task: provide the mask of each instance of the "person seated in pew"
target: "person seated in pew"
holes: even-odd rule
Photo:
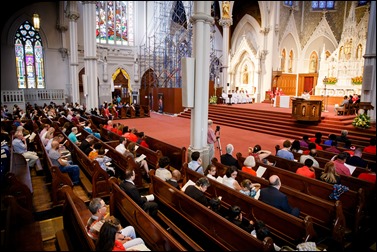
[[[345,163],[347,159],[347,154],[345,152],[341,152],[343,153],[338,154],[333,162],[334,162],[335,166],[335,171],[340,175],[352,176],[351,175],[349,168],[346,165],[345,167]]]
[[[296,174],[298,174],[307,177],[316,179],[315,178],[315,172],[312,166],[313,166],[313,160],[308,158],[304,161],[304,166],[299,168],[296,170]]]
[[[279,190],[281,186],[281,182],[280,178],[276,175],[272,175],[269,179],[269,186],[261,189],[259,200],[265,203],[297,217],[299,217],[300,211],[297,207],[291,207],[289,204],[287,196],[283,193],[279,191]]]
[[[301,148],[299,140],[295,139],[292,143],[290,150],[293,153],[298,153],[302,154],[303,153],[303,149],[302,151]]]
[[[327,141],[326,139],[323,144],[330,146],[331,146],[331,143],[335,141],[336,143],[337,139],[336,141],[336,135],[334,134],[330,134]]]
[[[85,124],[84,129],[85,130],[89,133],[92,134],[99,139],[101,138],[100,133],[96,132],[94,132],[91,128],[91,122],[87,120],[86,122],[85,120]]]
[[[255,229],[254,224],[255,223],[251,220],[244,219],[242,213],[240,206],[234,205],[228,209],[228,213],[226,217],[225,216],[226,219],[242,229],[251,234],[251,232]]]
[[[59,149],[60,151],[65,150],[65,146],[62,145],[62,141],[63,142],[65,138],[64,138],[63,134],[59,133],[58,135],[51,139],[50,139],[45,148],[47,152],[47,153],[51,150],[52,146],[51,145],[54,140],[58,141],[59,143]]]
[[[364,148],[363,152],[372,154],[376,154],[376,137],[372,137],[371,136],[369,145]]]
[[[234,148],[232,144],[228,144],[226,147],[226,154],[224,154],[220,156],[221,164],[228,166],[234,166],[238,169],[241,169],[241,167],[239,167],[238,160],[232,156],[232,154],[234,150]]]
[[[116,147],[115,150],[122,154],[123,155],[124,155],[127,149],[126,150],[127,139],[123,137],[120,137],[119,139],[119,143]]]
[[[108,164],[109,163],[113,160],[109,157],[105,155],[105,151],[102,147],[99,151],[98,149],[98,155],[95,159],[99,164],[102,169],[107,172],[110,177],[113,176],[115,176],[115,169]]]
[[[139,165],[141,173],[146,180],[149,181],[149,169],[147,161],[144,159],[140,161],[136,161],[136,159],[135,162]],[[126,151],[124,154],[126,157],[129,156],[135,159],[136,158],[137,154],[136,153],[136,143],[134,142],[130,142],[127,147]],[[169,162],[170,164],[170,159]]]
[[[216,175],[217,170],[216,166],[212,165],[214,164],[209,164],[204,172],[204,175],[209,178],[215,180],[219,181],[218,182],[222,183],[223,180],[221,176],[215,177]]]
[[[95,142],[97,143],[94,143],[92,151],[89,153],[88,158],[91,160],[95,160],[95,159],[98,155],[98,151],[102,148],[102,144],[99,142]]]
[[[338,135],[336,140],[339,142],[344,142],[344,143],[348,140],[350,139],[347,138],[348,132],[347,130],[341,130],[341,134],[339,137]]]
[[[255,164],[255,160],[254,156],[250,156],[246,157],[246,158],[244,162],[244,166],[242,167],[242,171],[250,174],[254,176],[258,176],[256,175],[256,171],[252,168],[254,168],[256,163]]]
[[[201,177],[196,181],[195,185],[188,185],[184,192],[184,193],[190,197],[203,205],[208,208],[218,213],[220,204],[221,197],[220,197],[209,199],[204,195],[206,191],[210,185],[210,183],[207,177]]]
[[[146,148],[149,148],[149,146],[146,142],[146,137],[144,133],[145,132],[140,132],[136,133],[136,134],[138,138],[137,143],[138,144]]]
[[[202,165],[202,159],[200,157],[200,152],[196,151],[194,151],[193,153],[192,151],[191,158],[192,159],[188,164],[188,168],[194,171],[199,173],[204,174],[203,168]]]
[[[226,171],[225,175],[223,177],[223,184],[238,191],[239,191],[242,189],[237,180],[236,179],[238,172],[238,171],[237,167],[233,166],[229,166]]]
[[[59,168],[61,172],[66,173],[68,173],[74,185],[78,185],[80,182],[80,169],[78,165],[73,165],[69,160],[68,162],[67,157],[61,155],[60,151],[59,150],[59,142],[55,140],[54,140],[51,145],[51,149],[48,154],[48,157],[51,159],[51,163]]]
[[[335,169],[335,165],[333,161],[330,161],[325,164],[324,170],[321,174],[319,180],[323,181],[330,184],[340,184],[340,177],[338,173],[337,173]]]
[[[267,226],[266,228],[264,221],[259,220],[258,219],[254,225],[255,229],[250,233],[259,240],[263,241],[266,237],[271,237],[271,233]],[[273,243],[275,252],[276,251],[280,251],[281,249],[281,247],[280,247],[274,243]]]
[[[358,175],[358,178],[361,179],[369,181],[373,183],[376,183],[376,163],[371,163],[366,170],[366,172],[363,172]]]
[[[174,169],[176,170],[173,170],[171,174],[172,174],[172,178],[171,178],[167,180],[165,181],[170,184],[179,190],[181,190],[181,188],[178,182],[180,181],[181,177],[181,173],[178,169]]]
[[[240,191],[241,193],[256,199],[258,199],[260,195],[260,189],[261,185],[258,183],[252,183],[251,180],[247,179],[245,179],[241,182],[240,187],[241,185],[241,189]]]
[[[303,164],[305,164],[305,162],[307,159],[311,159],[313,161],[313,165],[311,165],[318,168],[320,167],[318,162],[315,158],[317,155],[317,150],[315,149],[311,149],[308,155],[301,154],[299,162]]]
[[[336,148],[337,144],[337,141],[336,140],[331,142],[331,146],[325,149],[326,151],[331,152],[337,154],[341,153],[341,152],[340,150]]]
[[[309,141],[310,143],[309,139],[309,136],[307,135],[303,135],[302,139],[300,141],[300,147],[308,147]]]
[[[135,128],[131,128],[128,133],[127,133],[123,135],[127,140],[131,142],[135,142],[136,143],[138,139],[137,135],[135,134],[139,131]]]
[[[368,162],[366,161],[362,158],[362,154],[363,150],[360,148],[356,148],[353,156],[346,160],[346,164],[353,165],[351,166],[356,166],[366,168],[368,167]]]
[[[156,170],[155,175],[164,181],[166,181],[172,178],[172,174],[169,169],[170,162],[170,158],[166,156],[164,156],[159,159],[159,166]]]
[[[119,220],[112,216],[105,218],[108,213],[107,205],[105,203],[101,198],[93,198],[90,202],[88,207],[92,215],[88,220],[86,225],[86,229],[88,236],[98,243],[102,243],[102,239],[101,234],[102,228],[106,227],[106,223],[112,223],[116,228],[116,230],[120,234],[116,236],[116,240],[122,245],[123,249],[126,249],[139,244],[144,244],[144,242],[141,238],[137,238],[135,230],[133,226],[128,226],[123,229],[119,221]]]
[[[127,169],[125,173],[125,179],[120,184],[120,188],[137,204],[146,212],[153,217],[157,217],[158,205],[156,202],[153,202],[154,197],[152,193],[152,195],[141,196],[138,190],[133,181],[135,180],[135,174],[134,170]]]
[[[72,142],[73,143],[79,146],[80,146],[81,142],[79,141],[78,140],[76,136],[78,133],[78,128],[76,127],[72,127],[72,131],[71,132],[68,136],[68,137]]]
[[[249,156],[253,156],[254,157],[256,162],[261,162],[268,165],[273,165],[273,163],[269,162],[267,159],[267,157],[271,155],[271,151],[266,150],[262,150],[261,146],[258,144],[253,147],[254,148],[249,147],[248,149],[249,153]]]
[[[94,136],[93,135],[89,135],[80,143],[82,144],[78,147],[88,156],[91,151],[91,145],[92,145],[94,140]]]
[[[294,160],[294,156],[292,152],[290,151],[291,143],[289,140],[285,140],[283,143],[283,148],[277,151],[276,157],[277,156],[286,159],[290,160]]]

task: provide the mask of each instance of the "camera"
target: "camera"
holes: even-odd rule
[[[220,125],[216,126],[216,131],[215,129],[216,132],[220,131],[220,126],[218,126]]]

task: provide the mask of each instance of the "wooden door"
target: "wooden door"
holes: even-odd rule
[[[305,76],[304,79],[304,90],[307,90],[309,92],[313,89],[314,85],[314,77],[312,76]]]

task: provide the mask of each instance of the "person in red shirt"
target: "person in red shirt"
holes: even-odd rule
[[[144,148],[149,148],[149,145],[147,144],[145,138],[146,140],[146,137],[144,133],[145,132],[140,132],[136,134],[138,137],[137,143],[141,146],[146,147]]]
[[[369,170],[367,167],[367,171],[369,172],[364,172],[359,174],[358,178],[361,179],[369,181],[373,183],[376,183],[376,171],[375,173],[376,168],[376,164],[375,163],[370,165],[369,166]]]
[[[314,169],[312,168],[313,164],[313,160],[312,160],[308,158],[308,159],[305,160],[304,165],[305,166],[301,167],[296,170],[296,174],[297,174],[311,178],[316,178],[315,175]]]
[[[376,138],[374,137],[373,136],[370,140],[370,145],[365,147],[363,151],[363,152],[367,153],[376,154]]]
[[[340,175],[344,175],[351,176],[351,173],[349,169],[345,164],[347,158],[347,154],[343,152],[339,154],[338,154],[335,161],[334,161],[336,173]]]
[[[130,131],[130,132],[124,134],[123,136],[129,141],[135,142],[135,143],[137,142],[138,138],[136,134],[137,133],[137,129],[136,128],[132,128]]]

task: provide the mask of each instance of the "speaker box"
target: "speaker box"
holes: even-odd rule
[[[195,59],[193,58],[182,58],[182,62],[181,60],[182,66],[182,106],[188,108],[193,108],[194,106],[194,98],[195,76]]]

